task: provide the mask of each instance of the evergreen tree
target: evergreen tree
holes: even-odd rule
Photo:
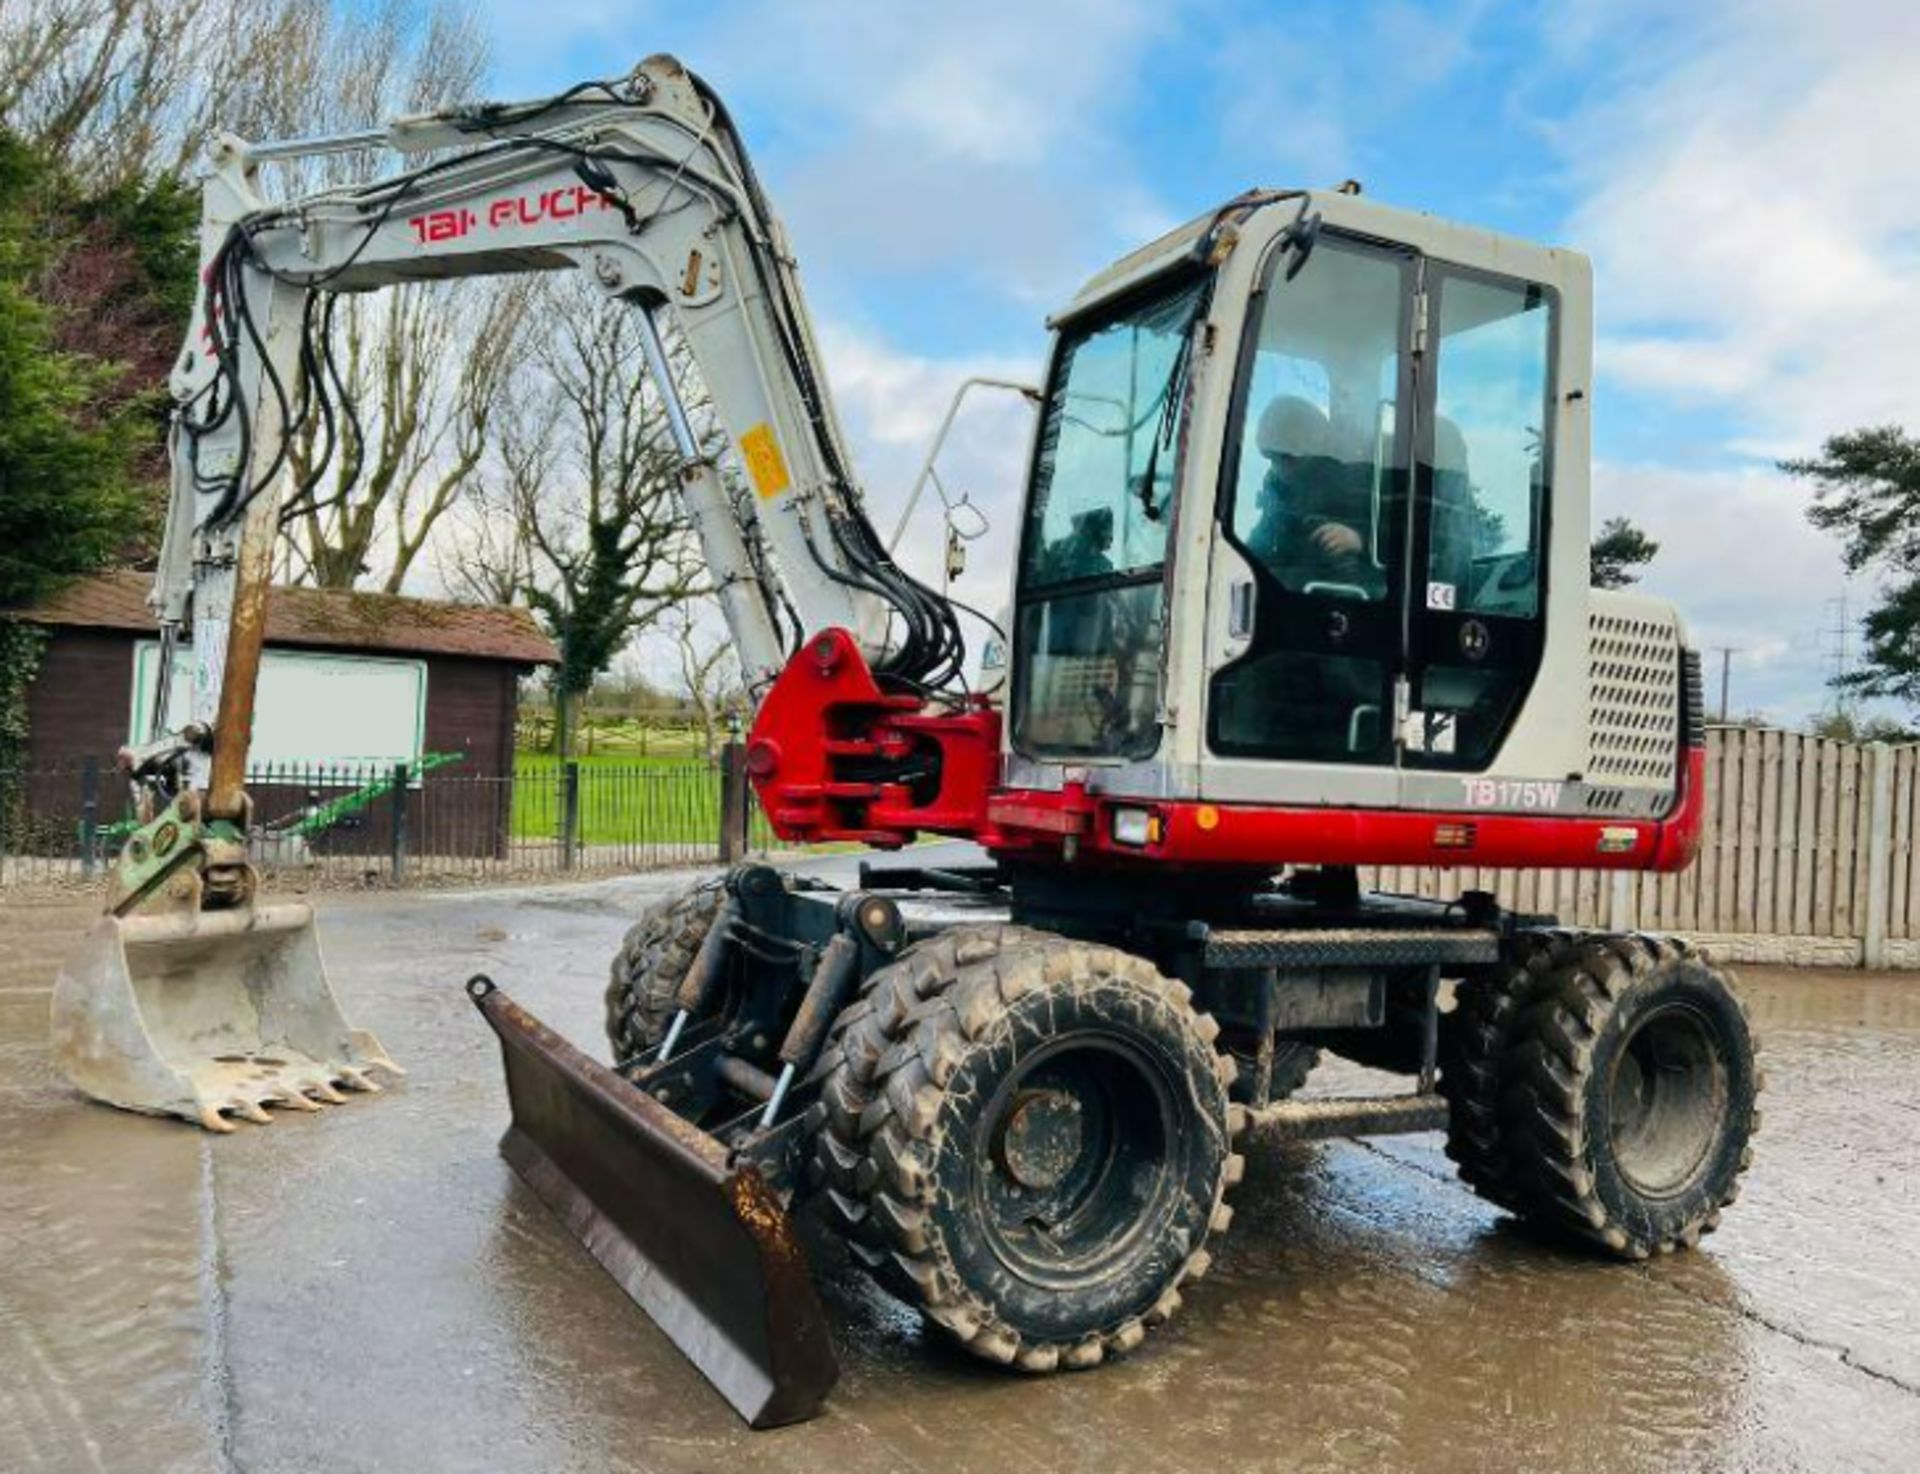
[[[101,566],[120,548],[139,519],[140,498],[128,479],[131,460],[145,432],[129,422],[125,402],[114,403],[115,368],[60,346],[59,314],[37,295],[56,248],[48,230],[49,172],[24,144],[0,131],[0,608],[31,602],[49,592],[62,578]]]
[[[1605,522],[1590,548],[1590,584],[1596,588],[1610,590],[1625,588],[1637,581],[1640,571],[1658,552],[1659,544],[1648,537],[1645,532],[1623,517],[1612,517]]]
[[[1920,705],[1920,442],[1893,424],[1837,434],[1826,441],[1819,456],[1779,463],[1785,473],[1814,482],[1815,503],[1807,512],[1812,525],[1841,537],[1843,562],[1851,574],[1873,569],[1887,578],[1878,599],[1861,623],[1866,643],[1859,668],[1836,679],[1836,687],[1852,695],[1890,697]]]

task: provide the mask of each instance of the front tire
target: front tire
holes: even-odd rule
[[[1518,1029],[1501,1112],[1508,1146],[1509,1188],[1522,1215],[1634,1260],[1696,1244],[1738,1194],[1740,1177],[1751,1161],[1761,1079],[1749,1020],[1725,975],[1689,947],[1670,939],[1638,935],[1593,938],[1569,950],[1540,981]]]
[[[1187,990],[1140,958],[1010,927],[949,932],[875,975],[867,995],[850,1009],[825,1084],[821,1160],[833,1201],[857,1246],[891,1287],[974,1354],[1031,1371],[1088,1366],[1135,1345],[1180,1306],[1179,1287],[1208,1268],[1205,1240],[1231,1222],[1224,1195],[1244,1169],[1231,1144],[1245,1112],[1227,1101],[1234,1063],[1214,1048],[1217,1026],[1192,1008]]]
[[[718,911],[724,892],[724,877],[718,877],[662,898],[648,907],[627,934],[611,965],[605,997],[605,1028],[615,1062],[623,1062],[644,1054],[659,1043],[677,1007],[676,995]]]

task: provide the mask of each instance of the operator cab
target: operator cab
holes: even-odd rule
[[[1015,595],[1009,760],[1016,783],[1094,764],[1107,791],[1389,805],[1459,803],[1460,784],[1423,775],[1485,773],[1510,753],[1527,778],[1566,780],[1583,766],[1584,703],[1531,717],[1526,698],[1547,672],[1572,697],[1585,690],[1588,308],[1586,260],[1333,192],[1248,195],[1119,263],[1061,314],[1034,451]]]

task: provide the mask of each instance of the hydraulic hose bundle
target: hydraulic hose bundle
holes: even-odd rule
[[[178,422],[196,490],[213,501],[198,525],[203,533],[231,526],[287,466],[294,438],[316,427],[316,448],[280,515],[282,522],[345,501],[364,464],[365,434],[334,353],[332,328],[336,295],[327,285],[352,268],[397,207],[433,175],[484,158],[519,152],[557,152],[572,158],[577,176],[618,211],[633,234],[697,198],[687,171],[702,148],[711,150],[724,177],[695,176],[743,219],[753,272],[769,303],[779,352],[826,474],[809,524],[808,552],[830,580],[878,598],[890,613],[887,647],[874,668],[888,682],[930,694],[950,687],[962,678],[965,650],[957,604],[917,581],[896,563],[869,518],[839,438],[790,268],[771,239],[773,213],[722,100],[697,78],[689,78],[710,117],[681,159],[513,132],[560,106],[631,106],[637,97],[618,83],[591,83],[535,105],[476,108],[450,121],[488,142],[383,181],[370,189],[365,234],[344,260],[318,276],[289,275],[266,262],[255,243],[260,234],[299,225],[292,212],[275,207],[236,223],[208,268],[206,350],[216,363],[213,378],[179,410]],[[263,274],[305,290],[297,386],[285,383],[268,355],[249,290]],[[284,429],[274,455],[257,476],[251,469],[260,411],[243,388],[242,362],[245,354],[256,354],[265,379],[259,399]],[[654,209],[637,211],[609,164],[655,167],[674,165]],[[231,472],[204,471],[200,442],[238,421],[238,445]],[[345,472],[325,501],[319,489],[338,455]],[[790,607],[784,610],[798,637],[799,623]]]

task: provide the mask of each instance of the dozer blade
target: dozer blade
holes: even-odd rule
[[[757,1169],[730,1163],[727,1148],[551,1031],[482,977],[473,979],[468,991],[501,1042],[513,1120],[500,1145],[506,1159],[620,1285],[753,1427],[767,1429],[814,1416],[839,1374],[806,1257],[789,1216]]]
[[[55,1061],[72,1084],[98,1100],[133,1111],[180,1116],[221,1132],[235,1129],[223,1112],[264,1124],[269,1105],[309,1111],[344,1098],[337,1087],[378,1092],[368,1070],[402,1074],[370,1032],[348,1026],[329,987],[310,908],[302,902],[224,910],[102,917],[91,929],[80,952],[60,973],[53,992],[51,1043]]]

